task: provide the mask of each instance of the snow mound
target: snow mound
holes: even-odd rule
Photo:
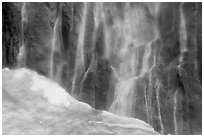
[[[43,97],[47,98],[47,99],[51,104],[56,105],[62,105],[67,107],[70,106],[71,103],[69,103],[74,101],[72,97],[63,89],[56,83],[50,81],[46,81],[44,77],[36,75],[33,75],[32,77],[33,83],[32,87],[31,85],[31,90],[35,91],[39,90],[43,91]]]
[[[10,70],[6,68],[7,69],[3,69],[2,78],[3,78],[2,83],[2,97],[3,101],[2,106],[2,123],[3,127],[2,130],[3,134],[71,134],[158,134],[151,126],[140,120],[133,118],[124,117],[118,116],[109,112],[96,110],[92,108],[87,104],[76,100],[70,96],[67,92],[56,83],[37,73],[31,70],[23,68],[14,70]]]
[[[30,77],[31,79],[30,83],[31,82],[32,83],[30,87],[30,90],[35,92],[40,94],[41,95],[51,103],[51,104],[59,106],[65,106],[67,107],[71,105],[71,103],[75,102],[77,100],[75,100],[62,88],[58,84],[47,79],[46,77],[42,76],[41,76],[37,73],[31,70],[26,69],[24,68],[20,68],[22,69],[15,70],[13,74],[13,80],[19,80],[24,78],[25,77]],[[8,71],[8,69],[5,70]],[[36,92],[39,91],[41,92]]]

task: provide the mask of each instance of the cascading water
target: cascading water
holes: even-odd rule
[[[83,48],[84,40],[86,20],[87,9],[87,5],[85,2],[83,10],[83,14],[80,27],[79,32],[80,32],[77,44],[76,60],[76,62],[75,71],[73,80],[72,85],[72,90],[71,92],[72,96],[76,96],[77,85],[76,85],[78,81],[77,77],[82,74],[78,74],[83,71],[81,69],[83,68],[84,64],[84,59]]]
[[[45,12],[47,9],[46,17],[37,15],[38,12],[31,14],[32,4],[24,3],[21,10],[22,26],[22,38],[18,58],[18,67],[27,66],[31,68],[27,63],[34,64],[40,62],[46,66],[41,69],[37,70],[59,84],[76,99],[87,103],[97,109],[107,110],[118,115],[132,117],[141,119],[149,124],[162,134],[181,134],[185,132],[191,133],[195,131],[188,131],[190,128],[189,123],[191,114],[190,110],[192,103],[187,92],[194,90],[192,84],[190,85],[193,76],[187,76],[191,64],[185,63],[192,59],[186,56],[192,54],[190,48],[198,52],[198,45],[196,37],[190,38],[193,28],[189,28],[191,22],[189,18],[194,16],[194,14],[188,17],[189,11],[185,3],[168,4],[160,3],[82,3],[78,5],[74,3],[59,3],[53,6],[46,7]],[[46,29],[50,33],[48,37],[45,37],[50,42],[43,40],[44,36],[48,32],[35,31],[34,34],[40,34],[39,37],[30,37],[26,38],[24,31],[29,32],[29,27],[25,27],[25,22],[28,26],[39,22],[39,26],[46,23],[48,19],[52,21]],[[34,58],[26,58],[30,52],[37,53]],[[194,70],[198,70],[198,60],[193,60],[194,65]],[[31,17],[28,22],[28,16],[37,16],[36,19]],[[49,53],[48,57],[40,58],[44,55]],[[43,24],[38,20],[43,19]],[[195,43],[194,47],[188,46]],[[199,32],[195,25],[196,30],[195,33]],[[32,44],[35,38],[37,42]],[[35,50],[36,46],[40,49]],[[196,10],[195,15],[198,14]],[[52,12],[52,14],[47,13]]]
[[[52,40],[51,45],[50,65],[50,71],[49,78],[59,83],[62,83],[61,79],[62,75],[62,70],[65,65],[67,65],[66,61],[64,61],[61,54],[62,54],[62,49],[61,47],[63,46],[62,39],[62,33],[61,35],[62,29],[62,9],[63,3],[59,3],[57,8],[56,19],[54,24]]]
[[[17,58],[18,60],[18,67],[24,67],[25,65],[25,58],[26,60],[25,56],[26,52],[25,46],[24,35],[24,27],[26,22],[27,22],[26,7],[26,2],[24,2],[21,10],[21,15],[22,21],[21,25],[22,23],[21,30],[22,34],[21,43],[19,50],[19,53]]]
[[[174,95],[174,122],[175,134],[178,134],[178,130],[177,121],[176,115],[177,111],[177,98],[178,92],[177,89]]]
[[[161,115],[161,111],[160,98],[159,88],[161,87],[160,83],[157,79],[156,84],[156,89],[157,87],[156,92],[156,100],[158,108],[158,113],[159,123],[161,127],[161,131],[160,129],[161,134],[164,134],[164,129]]]
[[[53,79],[54,79],[54,56],[55,50],[57,46],[56,47],[57,37],[60,36],[56,33],[60,33],[58,31],[60,24],[60,20],[58,16],[55,22],[53,34],[52,44],[51,53],[50,69],[50,78]]]
[[[140,107],[138,111],[145,111],[146,119],[148,123],[151,123],[151,112],[149,103],[151,97],[150,97],[146,87],[143,89],[142,93],[138,91],[138,83],[141,83],[141,78],[145,76],[156,64],[155,53],[153,50],[154,43],[159,39],[159,35],[157,23],[159,7],[158,3],[152,5],[146,4],[137,4],[133,5],[129,3],[124,3],[123,9],[119,10],[113,5],[109,4],[96,3],[94,11],[94,34],[96,35],[89,39],[95,40],[97,37],[97,30],[100,29],[102,23],[104,34],[104,46],[104,54],[102,54],[103,58],[107,58],[110,62],[112,69],[117,76],[119,81],[116,86],[115,91],[113,102],[109,109],[112,112],[122,116],[139,117],[141,116],[140,112],[136,112],[135,109],[139,107],[136,105],[142,105],[142,101],[141,97],[145,99],[144,107]],[[84,5],[82,18],[79,33],[78,43],[76,55],[76,63],[74,76],[72,86],[72,95],[75,97],[80,99],[81,90],[80,86],[85,80],[93,69],[94,59],[90,59],[92,60],[88,68],[86,68],[87,44],[86,36],[88,31],[87,26],[92,16],[87,8],[91,4],[85,3]],[[158,90],[156,88],[156,102],[158,110],[157,110],[160,127],[160,131],[162,134],[164,129],[162,122],[160,108],[160,102]],[[153,57],[153,64],[148,60]],[[90,97],[94,100],[95,93],[91,93],[93,97]],[[58,21],[56,20],[54,31],[57,25]],[[94,106],[95,102],[90,103]],[[157,84],[157,85],[159,89],[160,84]],[[91,37],[93,35],[88,35]],[[147,8],[148,10],[144,9]],[[95,41],[91,42],[94,43]]]
[[[183,12],[183,3],[181,3],[180,6],[179,10],[180,14],[180,18],[179,31],[180,29],[179,34],[180,50],[179,65],[178,63],[179,77],[183,76],[182,75],[181,71],[181,66],[184,61],[185,55],[187,51],[187,44],[186,46],[187,41],[186,26],[186,24]],[[175,92],[174,95],[174,131],[176,135],[177,133],[178,135],[179,131],[183,125],[183,122],[178,121],[179,119],[177,118],[179,114],[179,109],[178,102],[180,101],[181,103],[181,97],[180,100],[178,100],[179,94],[179,89],[178,84]]]
[[[185,20],[183,13],[183,12],[182,8],[183,4],[182,2],[180,5],[180,37],[179,35],[180,39],[181,51],[182,53],[187,51],[187,45],[186,47],[187,38]]]
[[[115,92],[114,101],[112,105],[109,110],[109,111],[122,116],[126,116],[133,117],[135,116],[135,112],[134,109],[137,104],[136,103],[137,96],[136,96],[134,92],[135,92],[134,88],[138,77],[134,77],[125,81],[122,81],[117,84]],[[128,86],[128,87],[126,86],[127,84]]]
[[[125,9],[124,22],[120,20],[116,22],[118,29],[122,30],[121,32],[121,36],[119,36],[123,39],[121,42],[124,46],[121,47],[119,54],[123,60],[121,61],[118,73],[121,80],[116,86],[115,97],[114,101],[110,109],[110,111],[115,113],[119,115],[130,116],[135,117],[135,105],[137,105],[135,100],[141,97],[137,94],[137,90],[135,85],[140,77],[141,76],[148,72],[153,65],[149,66],[149,58],[151,58],[152,50],[152,44],[157,40],[159,36],[157,31],[157,25],[156,21],[159,7],[155,3],[155,7],[148,7],[155,10],[155,15],[151,15],[156,19],[152,20],[148,20],[146,11],[142,8],[142,6],[137,9],[131,9],[129,4],[127,4]],[[148,107],[148,98],[146,94],[145,87],[144,89],[144,94],[146,106],[146,112],[149,120]],[[149,24],[153,27],[148,28]],[[139,54],[143,51],[143,55]],[[152,32],[152,35],[147,34]],[[120,35],[120,33],[116,33],[118,34]],[[108,44],[111,45],[111,43]]]

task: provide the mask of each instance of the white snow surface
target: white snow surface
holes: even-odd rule
[[[118,116],[109,112],[96,110],[92,108],[87,104],[76,100],[69,95],[65,90],[56,83],[50,80],[45,77],[40,75],[34,71],[24,68],[14,70],[10,70],[7,68],[2,70],[2,127],[3,125],[2,132],[4,134],[61,134],[129,134],[158,134],[151,126],[144,122],[138,119]]]

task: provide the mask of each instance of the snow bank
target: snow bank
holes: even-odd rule
[[[51,104],[56,105],[60,105],[68,107],[71,103],[75,101],[67,92],[56,83],[53,82],[47,79],[46,77],[42,76],[41,76],[35,72],[34,71],[23,68],[22,68],[15,71],[14,70],[13,78],[16,79],[21,79],[24,77],[30,77],[32,80],[32,85],[30,88],[31,90],[35,92],[36,91],[41,91],[37,93],[39,93],[51,103]]]
[[[2,122],[3,126],[2,130],[3,134],[158,134],[151,126],[140,120],[133,118],[123,117],[104,111],[95,110],[85,103],[77,101],[73,98],[62,88],[56,83],[51,81],[45,77],[41,76],[37,73],[33,71],[28,69],[23,68],[21,69],[11,70],[7,69],[3,69],[2,78],[3,76],[3,93],[2,97],[3,101],[2,108]]]
[[[40,90],[43,92],[43,97],[47,99],[51,104],[56,105],[62,105],[67,107],[70,106],[71,102],[73,102],[74,101],[72,97],[63,89],[56,83],[55,83],[47,80],[46,81],[44,77],[40,76],[39,76],[35,74],[35,75],[32,76],[33,84],[31,87],[31,90],[35,91]]]

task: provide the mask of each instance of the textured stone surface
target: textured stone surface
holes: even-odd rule
[[[21,41],[21,10],[18,6],[22,5],[19,2],[18,5],[14,3],[7,3],[3,2],[2,5],[2,45],[2,66],[4,67],[8,67],[13,68],[17,66],[17,58]]]
[[[36,70],[40,73],[46,75],[48,75],[49,71],[49,65],[48,63],[50,59],[49,60],[50,49],[52,34],[53,24],[55,17],[55,8],[54,4],[52,8],[47,6],[45,3],[25,3],[25,11],[27,16],[27,20],[24,24],[24,28],[25,46],[26,55],[25,60],[25,66]]]
[[[117,79],[114,75],[114,73],[107,59],[99,58],[93,64],[95,65],[88,71],[87,71],[82,80],[82,82],[83,82],[81,86],[80,93],[78,94],[81,94],[79,98],[83,101],[89,104],[93,107],[97,109],[104,110],[108,110],[113,101],[114,95],[115,87],[117,80]]]

